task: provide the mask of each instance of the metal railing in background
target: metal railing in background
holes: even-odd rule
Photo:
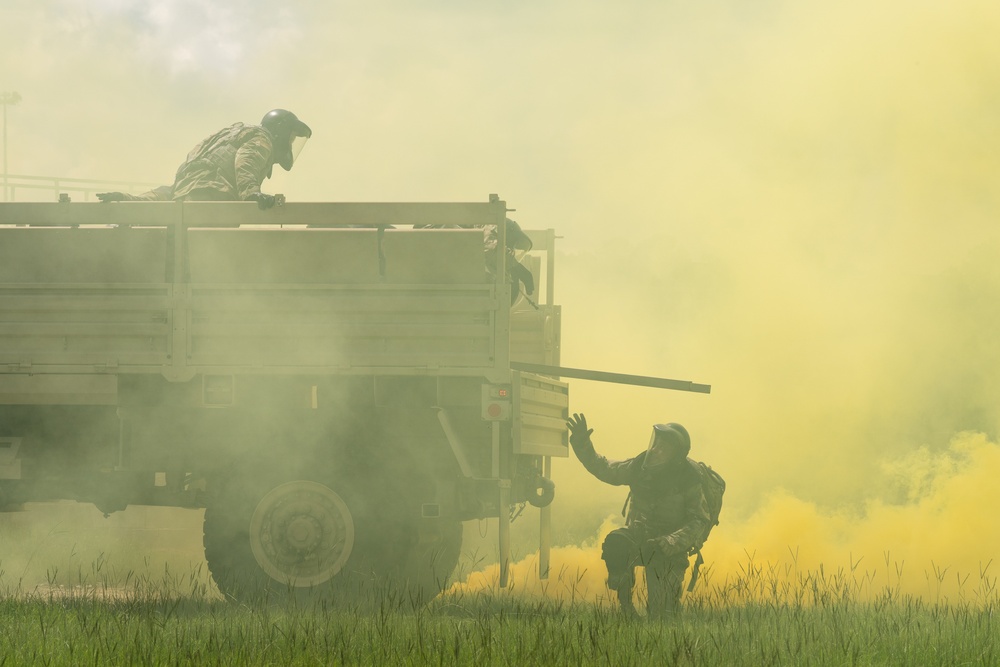
[[[60,201],[60,195],[66,194],[71,200],[89,201],[96,192],[121,191],[136,194],[149,190],[163,184],[120,180],[105,180],[5,174],[1,176],[6,187],[0,200],[7,201]]]

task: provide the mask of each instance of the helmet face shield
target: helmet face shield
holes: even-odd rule
[[[300,136],[292,135],[290,143],[290,148],[292,163],[294,164],[302,150],[309,137],[307,136]]]
[[[306,140],[312,135],[311,128],[296,117],[294,113],[283,109],[274,109],[266,114],[260,125],[270,132],[275,142],[275,156],[274,161],[287,171],[291,169]]]
[[[505,232],[507,248],[516,255],[519,253],[519,258],[523,256],[532,249],[533,244],[530,238],[514,220],[507,218],[505,220]]]
[[[285,147],[285,150],[281,152],[276,160],[279,165],[286,171],[290,171],[305,143],[309,137],[291,135],[288,139],[288,142]]]
[[[643,469],[654,469],[677,461],[687,455],[687,448],[682,434],[669,425],[657,424],[653,428],[643,465]]]
[[[658,468],[669,462],[672,457],[671,454],[673,447],[662,437],[658,437],[655,429],[651,435],[644,462],[643,463],[643,468],[648,469]]]

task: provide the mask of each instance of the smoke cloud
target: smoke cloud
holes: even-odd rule
[[[992,556],[1000,551],[1000,538],[993,529],[1000,492],[994,480],[1000,465],[1000,447],[978,433],[958,433],[943,453],[921,448],[901,459],[882,463],[875,469],[885,494],[869,498],[861,508],[825,508],[777,488],[744,520],[730,521],[725,511],[703,552],[707,561],[694,595],[701,598],[749,601],[779,600],[785,602],[812,599],[813,584],[836,596],[847,595],[853,600],[874,600],[889,593],[910,595],[938,602],[996,603],[997,571]],[[605,585],[606,570],[601,559],[601,543],[610,530],[622,524],[620,515],[606,518],[594,538],[576,546],[554,548],[549,580],[539,580],[537,553],[511,565],[509,593],[524,598],[614,605],[614,598]],[[499,564],[475,572],[445,594],[459,600],[470,595],[499,592]]]
[[[524,228],[555,227],[562,237],[555,296],[564,306],[562,361],[567,365],[712,383],[711,397],[573,381],[570,410],[588,414],[598,450],[614,459],[640,452],[653,422],[679,421],[693,434],[693,457],[710,462],[730,482],[723,524],[712,538],[716,580],[736,570],[740,557],[786,560],[797,547],[800,563],[892,558],[922,571],[930,561],[969,572],[998,552],[973,505],[997,474],[1000,263],[996,263],[1000,101],[1000,7],[989,1],[803,3],[502,3],[497,5],[316,2],[213,4],[179,0],[145,3],[126,0],[8,0],[0,24],[0,90],[19,90],[24,100],[7,111],[10,173],[167,182],[191,145],[235,120],[255,123],[270,107],[289,107],[316,132],[292,173],[278,173],[264,188],[299,201],[483,200],[500,192]],[[555,464],[557,544],[555,570],[585,560],[590,573],[603,522],[619,508],[625,492],[599,485],[572,459]],[[907,473],[922,483],[896,484]]]

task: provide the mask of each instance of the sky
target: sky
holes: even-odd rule
[[[641,2],[370,2],[290,0],[285,3],[98,0],[4,0],[0,15],[0,91],[19,91],[21,104],[7,108],[9,172],[15,174],[165,183],[194,143],[233,121],[255,122],[274,106],[292,110],[315,131],[292,173],[279,173],[263,187],[295,201],[481,201],[498,192],[525,228],[555,228],[561,237],[556,295],[563,308],[563,365],[684,379],[713,385],[709,397],[573,381],[570,410],[588,414],[598,450],[614,459],[640,452],[653,422],[681,421],[693,435],[693,456],[711,463],[730,482],[723,522],[717,531],[720,557],[774,541],[821,544],[816,553],[875,551],[877,541],[829,524],[843,519],[868,536],[901,522],[913,528],[893,549],[930,562],[935,544],[911,536],[950,527],[953,542],[988,560],[998,547],[977,542],[975,505],[946,495],[982,465],[996,476],[1000,301],[996,176],[1000,163],[1000,5],[986,0],[912,0]],[[595,535],[623,501],[623,491],[600,486],[572,458],[555,463],[557,536]],[[810,514],[821,535],[801,529],[800,512]],[[931,522],[930,501],[946,519]]]

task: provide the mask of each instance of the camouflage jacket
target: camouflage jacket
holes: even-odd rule
[[[621,461],[610,461],[596,452],[589,439],[586,443],[574,445],[575,452],[587,470],[601,481],[618,486],[630,486],[630,497],[626,522],[626,526],[643,532],[642,539],[655,539],[666,554],[686,554],[697,542],[711,523],[708,506],[701,485],[701,477],[691,458],[664,469],[650,471],[642,468],[646,453]]]
[[[247,200],[259,193],[262,181],[270,176],[273,165],[273,136],[262,127],[237,123],[210,136],[194,147],[177,171],[173,188],[173,199],[177,200],[202,198],[197,191],[213,191],[212,199],[229,200]]]

